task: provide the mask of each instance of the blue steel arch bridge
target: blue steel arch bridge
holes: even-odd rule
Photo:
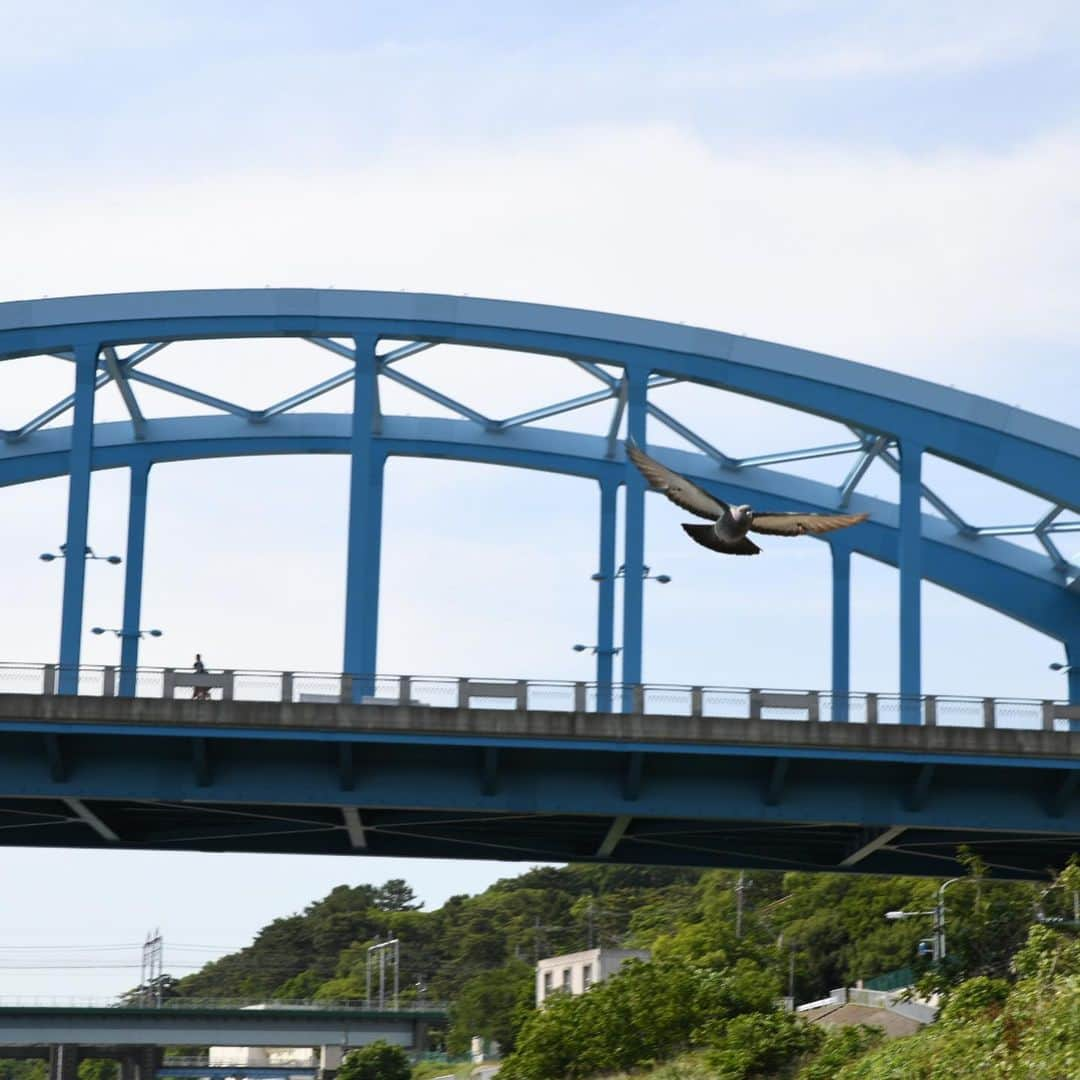
[[[0,838],[8,843],[168,846],[646,861],[939,873],[958,841],[981,845],[1001,874],[1035,874],[1076,848],[1080,673],[1080,567],[1068,544],[1080,533],[1080,430],[985,398],[838,358],[721,332],[580,310],[470,298],[399,293],[263,289],[146,293],[0,303],[0,360],[47,355],[71,362],[73,392],[0,434],[0,486],[67,477],[67,552],[86,549],[91,476],[96,469],[124,469],[131,475],[121,661],[108,696],[89,696],[81,656],[85,561],[65,558],[59,656],[36,694],[3,695]],[[402,456],[497,464],[589,479],[597,485],[599,557],[595,680],[587,696],[573,695],[572,721],[521,701],[519,726],[458,696],[452,721],[402,693],[390,704],[375,693],[383,475],[388,458]],[[146,509],[151,469],[159,463],[255,454],[347,454],[350,473],[344,642],[336,703],[296,703],[281,676],[281,703],[149,701],[136,696]],[[869,523],[827,536],[832,562],[832,677],[827,724],[815,697],[801,726],[765,718],[752,693],[747,717],[705,718],[691,688],[688,722],[645,713],[642,678],[645,485],[624,456],[627,438],[723,499],[785,509],[868,511]],[[984,702],[978,731],[947,731],[921,685],[921,584],[929,580],[1063,643],[1069,701],[1039,704],[1039,731],[1002,731],[1002,709]],[[268,406],[250,407],[152,372],[146,361],[179,342],[286,337],[341,358],[340,372]],[[403,370],[402,360],[454,344],[566,360],[593,381],[591,391],[514,415],[491,416]],[[854,722],[849,682],[852,554],[898,567],[900,676],[896,728]],[[830,419],[851,434],[841,442],[740,457],[666,409],[657,391],[677,383],[718,388]],[[1042,507],[1032,521],[972,521],[925,481],[928,454],[1030,493]],[[381,406],[380,388],[392,383],[436,403],[450,418],[390,415]],[[147,418],[138,399],[145,386],[211,412]],[[809,479],[783,467],[824,457],[845,458],[848,472],[838,485]],[[898,474],[897,499],[870,496],[859,488],[877,461]],[[560,415],[606,409],[606,432],[588,435],[552,425]],[[95,423],[95,402],[107,386],[123,400],[124,420]],[[310,404],[343,387],[351,388],[351,410],[319,413]],[[657,426],[675,434],[689,450],[648,444]],[[618,626],[614,590],[619,562],[625,587]],[[276,778],[273,792],[248,769],[257,767]]]

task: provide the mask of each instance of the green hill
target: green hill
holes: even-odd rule
[[[391,935],[400,939],[402,997],[449,1002],[451,1021],[436,1037],[448,1051],[461,1054],[473,1034],[497,1039],[512,1054],[502,1069],[506,1080],[540,1080],[594,1076],[671,1060],[663,1076],[782,1076],[821,1058],[827,1071],[805,1076],[840,1075],[841,1059],[865,1053],[874,1039],[868,1034],[829,1037],[775,1010],[774,1000],[792,989],[800,1002],[824,997],[830,989],[914,964],[918,941],[931,933],[931,919],[885,920],[887,910],[926,912],[934,906],[939,882],[923,879],[756,872],[741,877],[735,872],[608,866],[533,868],[474,895],[454,896],[437,910],[423,911],[406,882],[339,887],[301,912],[274,921],[258,933],[250,946],[174,983],[173,992],[184,997],[351,1000],[364,998],[367,948]],[[944,966],[919,970],[926,986],[955,992],[974,978],[1008,989],[1022,985],[1013,958],[1025,945],[1041,892],[1036,885],[990,881],[977,860],[968,860],[970,874],[947,891],[948,958]],[[558,1000],[538,1014],[533,1008],[533,965],[538,957],[585,949],[593,944],[651,948],[654,963],[635,966],[581,998]],[[859,1058],[868,1069],[900,1052],[898,1042]],[[903,1043],[947,1037],[945,1022]],[[853,1077],[938,1075],[915,1072],[852,1072]],[[1061,888],[1043,899],[1052,909]],[[1001,1008],[1001,994],[987,1008]]]

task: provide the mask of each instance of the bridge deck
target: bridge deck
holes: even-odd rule
[[[895,873],[948,873],[958,843],[975,846],[1000,876],[1039,877],[1080,845],[1080,733],[674,716],[375,705],[0,695],[0,844],[290,852],[746,866]]]
[[[360,1046],[379,1039],[415,1048],[428,1023],[445,1021],[445,1009],[384,1010],[347,1008],[170,1008],[5,1007],[0,1007],[0,1047],[28,1047],[53,1044],[74,1044],[85,1048],[111,1046],[300,1046],[315,1045]]]

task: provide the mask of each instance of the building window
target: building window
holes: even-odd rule
[[[568,968],[563,970],[562,977],[562,988],[565,992],[570,993],[572,992],[572,984],[571,980],[572,976],[572,969]]]
[[[584,964],[582,971],[582,980],[583,990],[588,990],[592,984],[592,964]]]
[[[549,996],[552,990],[553,977],[551,971],[546,971],[543,975],[543,999]]]

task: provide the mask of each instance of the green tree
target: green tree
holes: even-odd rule
[[[418,902],[414,891],[404,879],[391,879],[378,889],[375,899],[375,906],[381,910],[394,912],[419,910],[423,906],[422,902]]]
[[[80,1061],[77,1070],[79,1080],[116,1080],[119,1074],[119,1067],[116,1061],[98,1058],[91,1058]]]
[[[743,1080],[760,1075],[774,1076],[800,1058],[821,1046],[825,1037],[822,1030],[783,1012],[761,1013],[756,1012],[735,1016],[726,1024],[715,1048],[705,1056],[717,1080]]]
[[[465,1054],[468,1050],[471,1038],[476,1035],[498,1041],[504,1054],[509,1054],[515,1048],[517,1029],[531,1013],[535,995],[534,967],[522,961],[512,961],[504,966],[479,973],[463,985],[451,1008],[447,1047],[451,1054]]]
[[[880,1044],[884,1036],[881,1028],[864,1025],[854,1025],[846,1027],[836,1027],[825,1030],[822,1044],[811,1060],[804,1065],[797,1074],[797,1080],[834,1080],[844,1066],[866,1054],[872,1048]]]
[[[410,1080],[412,1073],[411,1065],[407,1054],[401,1047],[379,1040],[346,1055],[337,1074],[338,1080]]]
[[[324,981],[320,975],[309,968],[293,976],[280,985],[273,993],[274,999],[290,1001],[303,1001],[313,999]]]
[[[533,1013],[520,1030],[516,1049],[504,1063],[499,1075],[505,1080],[548,1080],[587,1077],[620,1070],[634,1069],[666,1060],[690,1048],[717,1045],[730,1018],[742,1013],[770,1011],[778,988],[774,979],[746,960],[723,972],[679,963],[628,963],[618,974],[580,996],[557,995],[547,1001],[544,1008]]]
[[[46,1080],[48,1073],[48,1066],[46,1061],[42,1060],[9,1059],[0,1059],[0,1080]]]

